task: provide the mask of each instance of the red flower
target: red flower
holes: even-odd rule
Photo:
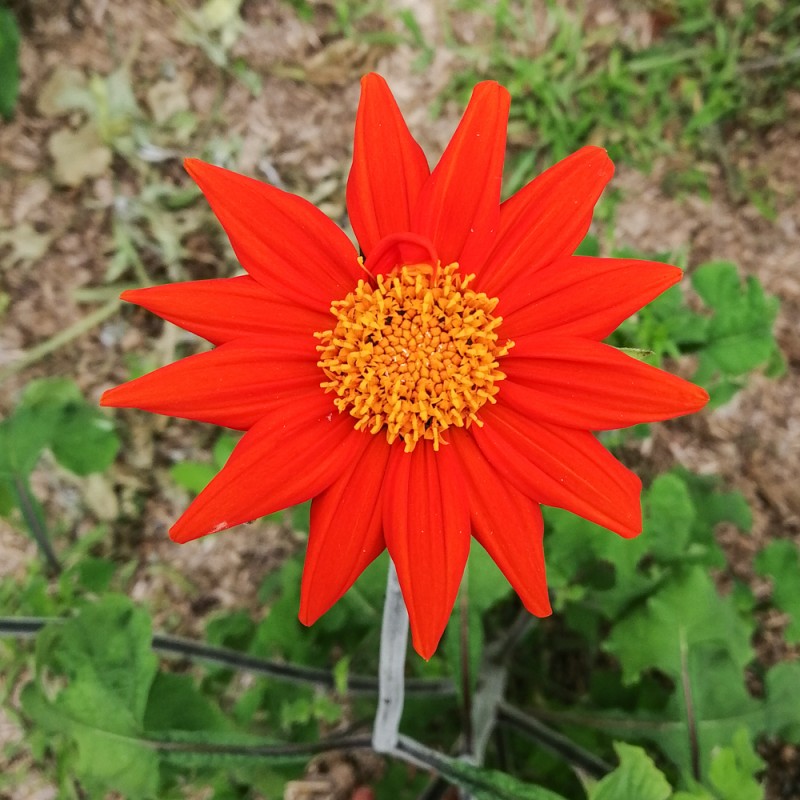
[[[600,343],[618,324],[682,277],[680,269],[659,263],[571,255],[589,228],[593,207],[614,169],[603,149],[586,147],[552,167],[501,205],[500,194],[509,94],[494,82],[479,83],[454,136],[432,173],[383,79],[374,73],[363,78],[346,202],[363,261],[344,232],[304,199],[221,168],[190,159],[185,163],[225,229],[247,276],[175,284],[125,292],[123,297],[211,341],[217,349],[189,357],[105,393],[102,403],[205,421],[247,431],[228,462],[170,530],[174,541],[187,542],[312,498],[311,526],[302,585],[300,620],[310,625],[338,600],[370,562],[388,546],[408,608],[415,648],[426,659],[434,652],[452,610],[473,534],[494,559],[532,614],[550,614],[543,553],[540,503],[564,508],[629,538],[641,532],[640,480],[605,450],[591,432],[692,413],[708,402],[704,390]]]

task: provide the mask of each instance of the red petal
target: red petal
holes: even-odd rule
[[[679,280],[683,273],[676,267],[662,263],[637,260],[573,256],[554,262],[528,278],[518,280],[500,296],[497,313],[503,317],[502,335],[513,339],[524,334],[545,331],[562,335],[602,339],[609,335],[619,324]]]
[[[488,462],[468,432],[454,431],[449,436],[451,444],[463,466],[468,486],[473,535],[495,562],[520,597],[527,610],[540,618],[552,614],[547,589],[543,543],[543,521],[539,506],[504,480]]]
[[[185,167],[205,195],[214,212],[225,229],[238,259],[250,275],[277,296],[309,308],[327,312],[332,301],[347,295],[362,274],[354,247],[345,234],[321,212],[304,199],[264,183],[194,159],[186,159]]]
[[[462,119],[442,157],[423,189],[413,216],[413,230],[431,238],[443,265],[458,261],[464,274],[476,271],[490,249],[497,233],[499,222],[499,202],[506,142],[506,129],[510,99],[508,92],[496,83],[487,81],[477,85]]]
[[[533,421],[502,405],[502,395],[497,405],[486,406],[480,411],[485,426],[470,428],[482,452],[499,473],[529,497],[538,502],[565,509],[627,537],[641,533],[641,480],[610,454],[589,432],[559,427]]]
[[[362,91],[356,120],[353,162],[347,184],[347,205],[351,223],[364,255],[368,257],[376,244],[386,235],[410,230],[411,214],[420,192],[430,173],[425,155],[409,132],[401,113],[384,79],[374,72],[363,77],[361,83]]]
[[[481,290],[494,297],[507,287],[511,287],[520,275],[528,276],[560,257],[572,254],[589,230],[594,205],[615,170],[604,149],[588,146],[567,157],[543,173],[502,204],[500,211],[500,229],[495,246],[479,273]]]
[[[101,399],[101,405],[115,407],[132,407],[155,413],[207,422],[241,430],[249,429],[264,416],[309,395],[316,397],[319,407],[335,411],[331,398],[325,396],[320,384],[324,376],[316,364],[315,340],[309,336],[307,340],[296,337],[270,340],[262,337],[235,340],[211,351],[193,355],[105,392]]]
[[[123,300],[143,307],[163,318],[216,344],[221,344],[236,338],[254,335],[281,336],[288,334],[305,334],[330,328],[332,319],[330,314],[291,304],[279,299],[248,275],[233,278],[213,279],[169,284],[125,291],[121,296]]]
[[[682,379],[630,357],[612,347],[591,340],[534,334],[517,338],[509,356],[503,359],[502,368],[507,377],[499,386],[503,403],[524,415],[558,425],[591,430],[616,429],[640,423],[658,421],[697,411],[708,402],[708,395],[703,389]]]
[[[436,267],[438,262],[438,258],[431,242],[426,237],[408,233],[401,233],[387,236],[379,242],[370,255],[365,264],[366,269],[373,275],[386,274],[403,265],[429,264]]]
[[[408,611],[414,648],[425,660],[432,656],[444,631],[455,601],[468,556],[470,539],[469,504],[465,480],[455,452],[443,445],[437,453],[426,443],[421,443],[410,453],[405,453],[401,443],[392,447],[386,478],[383,508],[383,521],[386,544],[396,567],[401,588]]]
[[[359,460],[353,461],[333,483],[313,500],[311,508],[311,523],[302,581],[299,620],[310,626],[343,596],[362,572],[385,549],[380,494],[390,450],[384,435],[369,436],[369,441]]]
[[[307,500],[325,490],[353,460],[358,460],[368,440],[368,434],[355,432],[350,416],[337,414],[329,398],[319,394],[294,401],[260,421],[246,433],[221,471],[197,497],[169,532],[174,541],[182,543],[246,522]]]

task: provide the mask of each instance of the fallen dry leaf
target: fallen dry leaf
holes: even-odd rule
[[[76,187],[82,183],[86,178],[97,177],[105,173],[111,164],[112,152],[101,140],[93,122],[86,122],[78,130],[62,129],[53,134],[48,141],[48,149],[54,161],[54,177],[57,184]]]

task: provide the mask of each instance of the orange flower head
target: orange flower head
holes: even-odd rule
[[[184,543],[312,498],[310,530],[301,589],[300,620],[310,625],[331,607],[386,547],[394,561],[409,614],[414,648],[426,659],[436,650],[456,597],[473,536],[487,550],[533,615],[550,614],[543,554],[541,504],[565,508],[626,537],[641,532],[640,480],[600,445],[593,432],[697,412],[709,399],[703,389],[628,356],[601,342],[625,319],[681,278],[679,268],[655,262],[572,255],[588,230],[594,205],[614,170],[604,150],[585,146],[500,203],[509,95],[493,81],[479,84],[453,137],[433,172],[411,135],[384,79],[365,75],[356,121],[353,163],[347,185],[347,207],[361,255],[340,229],[304,199],[247,177],[190,158],[185,164],[219,218],[247,275],[125,291],[123,297],[209,340],[215,347],[105,392],[101,403],[200,420],[246,431],[229,460],[170,530],[173,540]]]

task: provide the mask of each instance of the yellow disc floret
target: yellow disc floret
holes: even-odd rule
[[[468,288],[475,275],[461,276],[456,262],[443,268],[422,264],[402,267],[387,275],[378,275],[374,285],[361,279],[354,291],[332,305],[334,328],[318,333],[320,359],[318,363],[327,378],[320,386],[338,396],[333,401],[342,413],[345,409],[357,420],[355,428],[376,434],[385,429],[389,443],[403,439],[406,451],[411,451],[420,439],[431,440],[436,451],[444,440],[441,433],[451,426],[468,427],[472,422],[482,425],[477,413],[486,402],[495,402],[498,381],[504,379],[497,360],[508,353],[514,342],[499,343],[497,329],[503,318],[491,316],[498,300]]]

